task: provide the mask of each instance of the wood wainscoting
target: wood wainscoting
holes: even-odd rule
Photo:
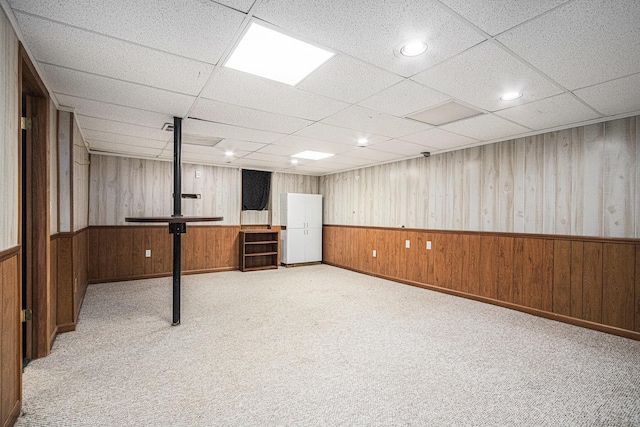
[[[167,276],[172,275],[172,239],[167,226],[130,226],[89,226],[89,283],[96,283]],[[240,226],[187,225],[187,231],[182,237],[182,274],[190,274],[233,270],[238,269],[238,237]],[[151,257],[145,257],[145,250],[151,250]]]
[[[323,261],[328,264],[413,285],[511,308],[532,314],[634,339],[640,340],[640,240],[544,235],[432,230],[326,225],[323,229]],[[425,248],[430,240],[431,250]],[[404,244],[408,239],[410,248]]]
[[[0,346],[0,426],[12,426],[21,411],[21,370],[22,366],[21,355],[21,302],[20,295],[21,291],[20,274],[20,246],[0,252],[0,329],[1,333]]]
[[[61,233],[51,236],[51,272],[52,318],[55,328],[51,333],[51,342],[52,344],[56,334],[75,330],[80,310],[88,284],[88,247],[89,231],[87,227],[76,232],[70,233]]]

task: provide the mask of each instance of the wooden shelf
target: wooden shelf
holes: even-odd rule
[[[255,267],[247,267],[242,271],[256,271],[272,269],[276,269],[279,267],[276,265],[263,265],[265,266]]]
[[[239,266],[241,271],[254,271],[278,268],[279,252],[279,231],[275,231],[263,229],[257,229],[253,230],[240,230],[240,243]]]
[[[277,255],[278,252],[276,251],[274,252],[266,252],[252,253],[248,253],[244,255],[248,257],[254,256],[258,256],[273,255]]]

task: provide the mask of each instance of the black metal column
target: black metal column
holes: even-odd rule
[[[180,320],[181,262],[181,234],[186,231],[186,223],[175,223],[169,225],[170,232],[173,233],[173,314],[172,325],[176,326],[180,324]],[[182,119],[178,117],[174,117],[174,172],[173,213],[172,217],[182,217],[181,210],[182,194],[181,185],[181,144],[182,128],[181,130]]]

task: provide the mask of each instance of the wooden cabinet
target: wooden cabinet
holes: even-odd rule
[[[322,261],[322,195],[289,193],[282,193],[281,198],[281,224],[287,228],[281,233],[281,263],[286,264],[293,264],[317,262]]]
[[[250,271],[270,269],[275,269],[278,267],[279,249],[279,232],[268,230],[242,230],[239,235],[240,241],[239,267],[241,271]]]

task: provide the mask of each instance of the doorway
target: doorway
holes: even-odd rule
[[[49,101],[47,89],[39,77],[24,48],[20,44],[19,53],[20,111],[21,115],[20,156],[20,228],[19,235],[21,247],[21,278],[22,283],[21,304],[23,311],[22,342],[21,349],[23,362],[48,355],[50,351],[51,336],[56,324],[51,318],[55,301],[50,301],[50,227],[49,180],[48,129]]]

